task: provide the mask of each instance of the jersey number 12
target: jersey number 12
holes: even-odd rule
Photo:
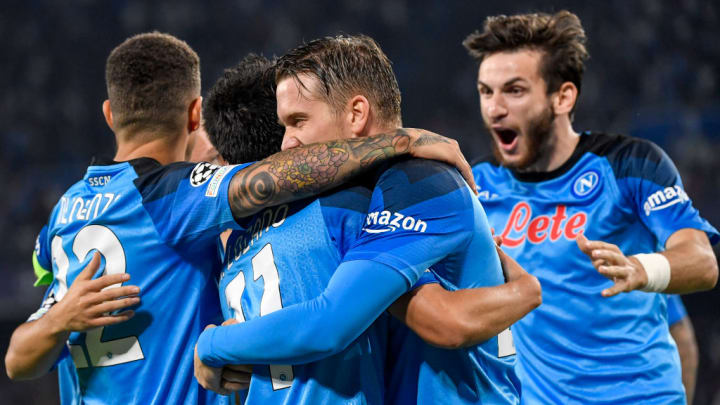
[[[69,344],[70,353],[77,368],[98,367],[110,366],[143,359],[144,356],[138,340],[135,336],[103,341],[102,337],[105,327],[100,327],[84,333],[85,337],[85,351],[82,344]],[[120,274],[126,272],[126,262],[124,249],[116,235],[107,227],[100,225],[88,225],[80,230],[76,235],[72,244],[72,252],[80,263],[84,261],[89,253],[93,250],[100,252],[105,258],[105,268],[102,274]],[[67,275],[69,267],[69,259],[63,247],[62,237],[56,235],[51,242],[51,251],[58,269],[56,276],[58,282],[57,299],[60,300],[67,293]],[[105,288],[120,287],[119,283]]]

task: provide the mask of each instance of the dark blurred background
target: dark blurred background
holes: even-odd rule
[[[39,306],[44,290],[32,287],[34,277],[30,258],[36,236],[62,192],[81,177],[92,155],[114,153],[114,137],[104,123],[100,106],[105,97],[104,66],[108,53],[128,36],[150,30],[166,31],[187,41],[201,57],[203,88],[208,90],[220,73],[250,51],[277,56],[305,40],[340,33],[365,33],[375,38],[391,59],[403,92],[404,125],[426,128],[458,139],[469,160],[490,150],[480,117],[475,83],[476,67],[460,44],[467,34],[479,28],[487,15],[568,9],[579,15],[588,34],[590,57],[574,128],[624,133],[653,140],[664,148],[677,164],[689,195],[705,217],[716,226],[720,225],[720,40],[719,2],[691,0],[597,1],[519,1],[495,0],[459,2],[394,0],[377,1],[350,0],[290,2],[253,0],[200,2],[188,0],[157,1],[15,0],[3,2],[0,17],[0,208],[0,348],[4,356],[11,330]],[[717,289],[684,297],[701,348],[696,404],[720,404],[720,295]],[[55,374],[30,383],[10,383],[3,370],[0,380],[0,403],[57,403]]]

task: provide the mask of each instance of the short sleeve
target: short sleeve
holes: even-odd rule
[[[423,273],[419,279],[411,288],[412,291],[424,285],[434,283],[440,283],[437,277],[431,269],[426,269]]]
[[[36,280],[33,286],[45,286],[50,285],[53,279],[52,266],[52,260],[50,246],[50,242],[48,236],[48,226],[43,226],[36,240],[35,247],[33,252],[32,261],[34,272],[36,276]]]
[[[467,225],[475,222],[474,199],[469,188],[454,168],[438,162],[414,159],[396,162],[380,174],[374,188],[368,211],[359,237],[343,260],[372,260],[386,265],[398,271],[406,278],[409,287],[415,284],[427,268],[454,253],[465,249],[471,240],[473,227]]]
[[[30,322],[39,319],[46,314],[48,310],[58,302],[56,298],[54,292],[55,286],[52,282],[47,289],[40,308],[29,317],[26,322]]]
[[[667,295],[667,305],[668,321],[668,325],[672,326],[674,324],[680,321],[687,316],[686,310],[679,295]]]
[[[248,165],[218,166],[205,162],[193,164],[183,162],[164,166],[144,174],[135,180],[135,184],[142,197],[143,205],[150,216],[161,239],[172,246],[185,245],[216,238],[227,228],[240,229],[233,216],[228,199],[228,192],[230,181],[234,175]]]
[[[685,191],[679,174],[674,164],[664,151],[654,144],[648,141],[634,139],[623,146],[616,156],[616,161],[618,185],[625,195],[631,199],[638,216],[643,223],[655,236],[663,247],[668,238],[677,231],[684,228],[693,228],[706,232],[712,244],[717,243],[720,239],[718,232],[711,224],[701,217],[699,211],[693,206],[689,196]]]

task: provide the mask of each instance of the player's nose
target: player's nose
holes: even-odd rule
[[[495,121],[506,116],[509,113],[501,98],[497,95],[493,95],[492,97],[483,101],[483,107],[486,111],[487,117],[494,121]]]
[[[283,139],[281,146],[281,150],[286,150],[298,147],[302,145],[302,144],[296,137],[285,135]]]

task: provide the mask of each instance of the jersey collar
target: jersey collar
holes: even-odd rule
[[[90,166],[107,166],[114,165],[122,163],[129,163],[135,170],[139,174],[143,173],[149,170],[162,166],[158,161],[152,158],[146,157],[142,157],[123,162],[114,161],[113,159],[106,156],[94,156],[90,162]]]
[[[560,166],[552,171],[542,172],[519,172],[511,168],[507,168],[517,180],[525,182],[540,182],[550,180],[561,176],[569,171],[585,153],[589,150],[592,145],[590,133],[588,132],[584,132],[580,134],[580,138],[571,156]]]

